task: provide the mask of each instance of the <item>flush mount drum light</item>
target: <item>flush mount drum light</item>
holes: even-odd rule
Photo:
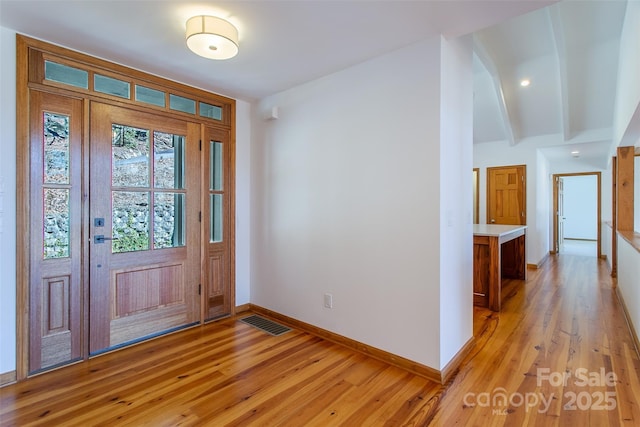
[[[214,16],[199,15],[189,19],[186,24],[186,36],[187,46],[195,53],[206,58],[222,60],[234,57],[238,52],[238,34],[237,30],[232,24],[225,20]]]

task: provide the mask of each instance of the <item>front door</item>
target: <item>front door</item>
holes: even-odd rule
[[[89,305],[89,353],[94,354],[161,333],[191,325],[200,320],[199,291],[200,265],[200,158],[199,149],[200,125],[94,102],[91,106],[90,150],[89,253],[90,290]]]

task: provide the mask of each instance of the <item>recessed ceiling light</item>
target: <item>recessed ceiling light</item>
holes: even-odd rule
[[[530,85],[530,80],[528,79],[524,79],[520,81],[520,85],[523,87],[526,87]]]

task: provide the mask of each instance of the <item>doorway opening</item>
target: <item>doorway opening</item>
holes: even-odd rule
[[[600,228],[601,202],[601,172],[587,172],[585,173],[559,174],[553,174],[553,248],[552,253],[559,254],[599,257],[601,253],[601,232]]]

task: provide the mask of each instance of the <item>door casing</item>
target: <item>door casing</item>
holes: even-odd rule
[[[559,237],[559,232],[558,228],[559,196],[558,185],[560,178],[575,176],[591,176],[595,175],[597,178],[597,222],[596,226],[597,230],[597,256],[601,258],[601,177],[601,172],[586,172],[582,173],[571,173],[555,174],[552,176],[553,190],[553,202],[551,215],[553,219],[553,239],[552,241],[553,247],[549,253],[554,254],[558,253]]]

